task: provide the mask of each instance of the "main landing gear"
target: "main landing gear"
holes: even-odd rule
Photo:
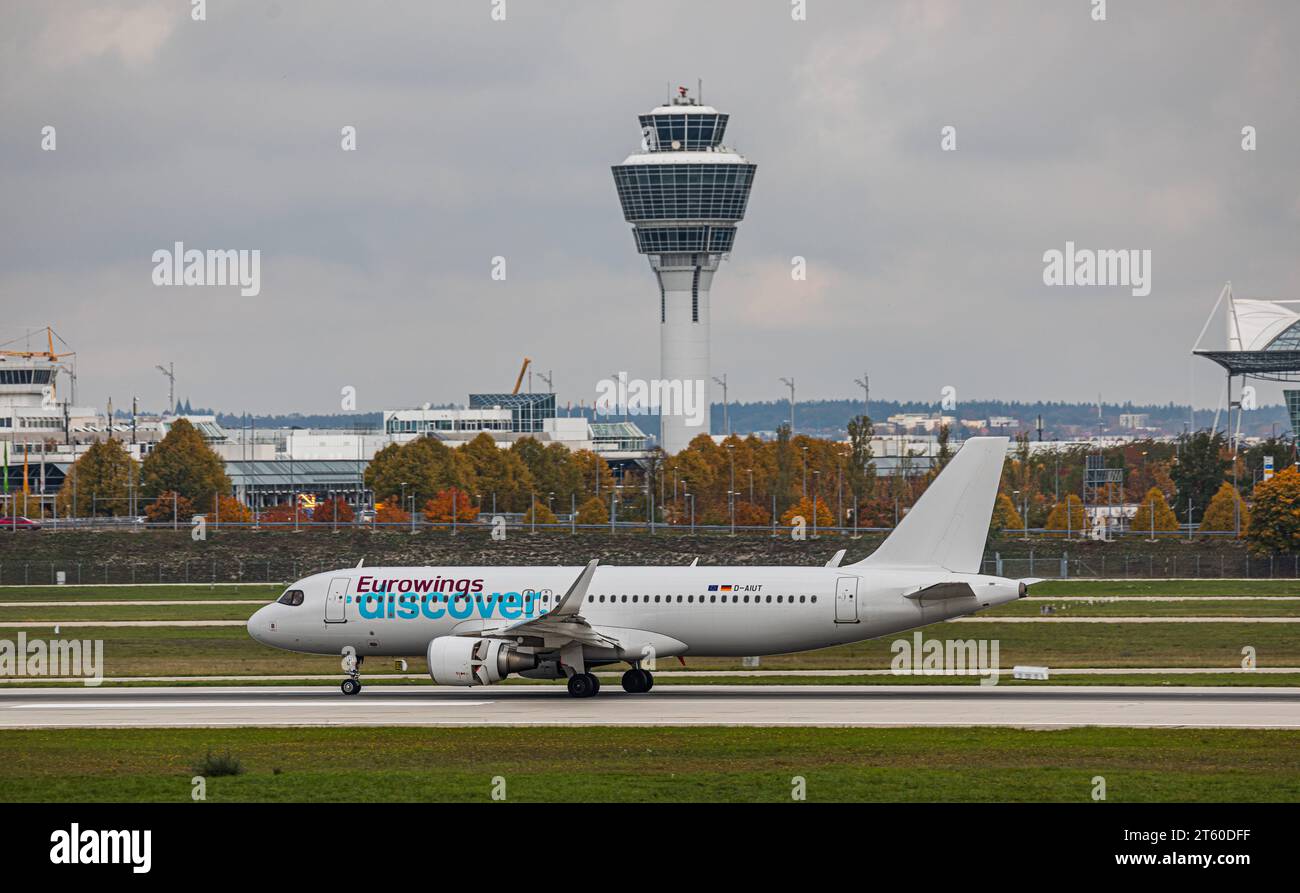
[[[638,668],[632,668],[624,673],[621,680],[623,689],[629,693],[648,693],[653,687],[654,683],[653,675],[648,671]]]
[[[593,674],[585,672],[574,674],[568,678],[568,691],[571,696],[579,698],[592,697],[600,691],[600,680]]]

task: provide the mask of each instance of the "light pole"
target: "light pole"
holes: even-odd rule
[[[727,393],[727,376],[725,372],[721,377],[714,376],[712,380],[722,386],[724,406],[724,429],[729,438],[732,433],[729,418],[729,405]]]
[[[728,493],[730,512],[731,535],[735,536],[735,493],[734,488],[735,484],[734,475],[735,470],[734,461],[734,443],[726,443],[730,468],[730,484]]]
[[[818,498],[820,479],[820,470],[814,469],[814,476],[813,503],[813,535],[816,539],[818,530],[817,517]]]
[[[781,376],[780,381],[788,387],[790,391],[790,431],[792,437],[794,433],[795,417],[795,382],[793,377],[787,379]]]
[[[807,487],[807,455],[808,447],[805,445],[801,447],[802,455],[802,495],[805,500],[808,494]]]

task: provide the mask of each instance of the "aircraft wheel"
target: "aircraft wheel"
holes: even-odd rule
[[[654,679],[653,674],[649,671],[641,670],[645,683],[644,691],[649,692],[654,687]]]
[[[621,682],[624,690],[629,693],[644,693],[649,690],[647,678],[649,674],[642,670],[633,668],[627,671],[623,674]]]
[[[350,678],[344,680],[341,685],[341,690],[344,695],[356,695],[361,689],[361,684],[359,680]]]
[[[591,681],[592,687],[591,695],[593,696],[598,693],[599,693],[601,685],[599,678],[595,674],[587,673]]]
[[[594,678],[589,674],[576,674],[568,678],[568,690],[570,695],[577,698],[582,698],[589,697],[595,694],[595,689],[593,685]]]

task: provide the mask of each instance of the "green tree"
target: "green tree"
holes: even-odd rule
[[[195,512],[204,513],[212,511],[214,498],[231,490],[231,482],[225,471],[224,462],[207,444],[200,433],[187,419],[179,418],[172,422],[167,434],[144,460],[141,470],[141,489],[146,496],[155,497],[166,492],[175,492],[189,500]]]
[[[1183,435],[1179,440],[1177,457],[1169,473],[1176,488],[1175,507],[1180,520],[1187,520],[1187,510],[1190,500],[1194,512],[1203,511],[1223,483],[1231,462],[1225,455],[1225,444],[1221,433],[1202,430],[1189,435]]]
[[[64,516],[77,515],[121,516],[127,514],[130,508],[130,486],[140,482],[140,468],[118,439],[110,439],[92,444],[69,469],[56,499],[59,514]]]
[[[1270,480],[1259,483],[1254,489],[1254,502],[1246,538],[1253,551],[1270,554],[1300,552],[1300,473],[1295,466],[1290,466],[1275,474]]]
[[[859,415],[848,422],[849,451],[848,464],[845,476],[850,498],[854,503],[855,512],[859,511],[862,504],[872,497],[875,487],[876,470],[871,442],[874,432],[873,426],[869,417]]]
[[[936,472],[941,471],[951,460],[953,456],[953,452],[950,446],[950,427],[946,424],[941,424],[939,428],[937,439],[938,445],[938,453],[936,459]]]

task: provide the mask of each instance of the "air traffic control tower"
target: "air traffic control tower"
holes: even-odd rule
[[[638,252],[647,256],[658,281],[662,379],[699,393],[701,381],[704,398],[703,425],[692,426],[681,405],[665,398],[661,411],[660,446],[669,454],[680,452],[699,433],[708,433],[711,383],[709,303],[712,280],[721,259],[731,251],[738,222],[743,218],[757,166],[722,144],[729,116],[690,97],[686,88],[680,88],[670,102],[639,116],[642,134],[642,149],[611,169],[625,218],[632,226]]]

